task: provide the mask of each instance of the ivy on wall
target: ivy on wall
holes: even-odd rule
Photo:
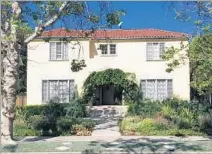
[[[95,72],[91,73],[85,81],[83,87],[84,85],[84,92],[83,97],[87,103],[89,101],[93,98],[95,98],[95,95],[96,89],[102,86],[108,86],[112,85],[122,90],[122,94],[124,97],[124,101],[129,101],[133,100],[136,94],[138,89],[138,85],[136,82],[136,78],[135,74],[131,73],[126,73],[119,69],[107,69],[103,71]]]

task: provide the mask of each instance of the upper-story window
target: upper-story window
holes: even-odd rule
[[[101,55],[116,55],[116,44],[100,44]]]
[[[50,60],[68,60],[68,44],[65,42],[50,42]]]
[[[165,48],[165,43],[147,43],[147,49],[146,56],[147,60],[162,60],[161,56]]]

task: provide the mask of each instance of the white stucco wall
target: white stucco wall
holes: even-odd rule
[[[72,72],[70,68],[71,66],[71,58],[77,58],[78,50],[78,46],[74,46],[75,49],[72,49],[73,45],[69,43],[69,61],[49,61],[49,43],[42,41],[36,41],[29,43],[28,48],[28,56],[27,79],[27,105],[42,104],[42,80],[49,80],[74,79],[80,93],[81,92],[83,83],[89,74],[94,71],[103,70],[107,68],[119,68],[126,72],[134,72],[136,75],[139,82],[141,78],[142,79],[173,79],[173,94],[178,96],[183,99],[190,99],[189,76],[189,68],[188,64],[175,70],[174,72],[170,73],[165,73],[166,65],[164,61],[146,61],[146,44],[147,40],[119,40],[113,41],[116,45],[117,56],[109,57],[102,57],[100,54],[101,50],[97,50],[99,43],[107,43],[103,41],[97,42],[89,42],[89,40],[80,41],[81,47],[81,58],[86,60],[87,67],[79,72]],[[167,47],[171,46],[180,47],[180,41],[175,41],[165,40],[165,46]],[[93,58],[89,58],[90,50],[97,52]],[[158,42],[161,40],[152,40],[149,42]]]

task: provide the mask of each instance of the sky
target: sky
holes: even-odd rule
[[[174,9],[169,9],[170,3],[172,2],[168,1],[117,1],[113,1],[111,6],[113,10],[124,10],[126,11],[126,15],[121,17],[121,21],[123,22],[122,27],[122,29],[139,29],[150,28],[161,29],[165,30],[182,32],[191,34],[194,30],[194,25],[192,21],[188,22],[185,22],[175,19],[176,13],[172,10]],[[73,23],[69,22],[64,26],[61,21],[57,21],[55,25],[51,28],[50,29],[54,28],[58,28],[65,27],[72,28]],[[94,10],[98,8],[97,3],[95,2],[90,2],[90,7]],[[179,2],[175,2],[177,7],[178,7]],[[114,28],[118,29],[120,27],[116,26]]]
[[[139,1],[141,2],[136,1],[138,2],[117,2],[113,3],[114,7],[114,8],[121,9],[125,9],[127,13],[126,16],[122,17],[123,25],[122,23],[122,28],[132,29],[147,28],[152,28],[168,30],[173,31],[177,31],[181,32],[190,33],[193,31],[194,25],[192,22],[185,22],[175,19],[176,14],[175,13],[172,9],[168,9],[170,5],[170,2],[152,2],[154,1],[145,2]]]

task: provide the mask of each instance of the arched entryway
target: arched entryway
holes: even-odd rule
[[[92,101],[93,105],[120,105],[122,104],[124,99],[128,99],[128,100],[132,98],[138,87],[136,83],[135,75],[131,73],[126,73],[119,69],[105,69],[107,70],[96,72],[94,72],[89,75],[84,84],[84,98],[88,101]]]

